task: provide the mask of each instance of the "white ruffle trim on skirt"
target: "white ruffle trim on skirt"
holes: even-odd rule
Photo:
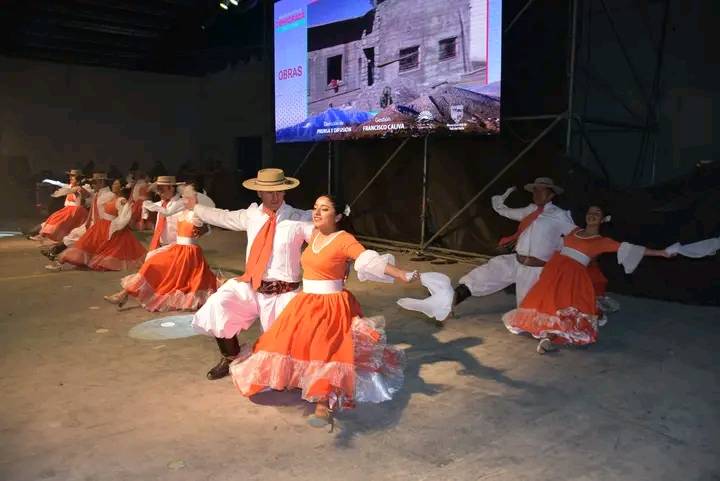
[[[121,279],[121,286],[125,289],[130,289],[138,291],[137,300],[146,310],[154,312],[164,312],[176,310],[198,310],[217,289],[211,289],[201,290],[187,293],[177,290],[171,293],[163,294],[156,294],[153,288],[140,274],[136,273],[125,277]]]
[[[263,351],[256,352],[246,358],[234,361],[230,369],[233,381],[239,390],[244,394],[252,392],[254,386],[263,386],[278,390],[297,388],[302,389],[302,398],[310,402],[329,400],[331,405],[337,408],[350,405],[354,402],[378,403],[390,400],[401,389],[404,379],[405,353],[397,347],[386,345],[382,318],[367,318],[355,317],[352,326],[353,344],[355,363],[297,359],[285,354]],[[310,395],[310,391],[315,384],[322,381],[330,385],[335,390],[327,395],[319,396]],[[354,378],[354,392],[343,392],[342,387],[348,385],[348,378]]]

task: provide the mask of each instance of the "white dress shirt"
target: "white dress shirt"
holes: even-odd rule
[[[177,223],[180,216],[185,208],[184,204],[180,196],[177,194],[171,198],[166,207],[162,207],[162,201],[155,202],[143,201],[143,218],[147,220],[147,212],[158,212],[158,219],[161,214],[166,217],[165,226],[160,237],[160,245],[166,245],[175,243],[177,238]],[[157,228],[157,219],[155,228]]]
[[[270,281],[299,282],[302,276],[300,261],[302,244],[310,240],[314,226],[311,221],[312,212],[300,210],[283,203],[277,212],[277,218],[276,229],[273,241],[273,249],[263,279]],[[247,209],[231,211],[204,206],[199,204],[194,207],[195,213],[203,222],[231,230],[247,232],[246,262],[255,238],[269,218],[263,211],[262,207],[253,202]]]
[[[545,205],[543,212],[523,232],[516,243],[515,250],[519,255],[537,258],[547,262],[553,254],[561,249],[563,245],[562,237],[576,228],[569,211],[563,210],[550,202]],[[509,208],[504,203],[510,191],[503,195],[493,196],[491,200],[493,209],[500,215],[513,220],[520,221],[539,208],[534,203],[522,208]]]

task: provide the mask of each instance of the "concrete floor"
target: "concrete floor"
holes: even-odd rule
[[[213,339],[198,336],[175,340],[143,341],[127,337],[129,328],[159,316],[131,306],[120,312],[102,300],[102,295],[116,290],[122,273],[71,272],[49,273],[35,243],[19,238],[0,240],[0,479],[5,480],[362,480],[632,480],[720,480],[720,395],[718,384],[720,310],[617,296],[623,309],[610,318],[597,345],[539,357],[532,340],[507,333],[499,316],[513,306],[513,297],[505,293],[467,300],[443,329],[393,304],[399,296],[424,296],[418,288],[349,283],[368,315],[385,315],[390,340],[407,350],[406,387],[394,401],[380,405],[364,405],[340,415],[335,433],[306,426],[307,406],[293,393],[267,393],[251,401],[239,395],[228,379],[210,383],[204,373],[218,358]],[[202,241],[211,266],[239,268],[244,235],[217,231]],[[444,271],[456,279],[470,267],[463,265],[404,264],[416,269]],[[259,334],[255,329],[243,336],[251,340]]]

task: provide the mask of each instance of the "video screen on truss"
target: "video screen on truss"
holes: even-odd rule
[[[498,134],[500,129],[502,0],[277,0],[274,5],[274,79],[276,142],[294,142],[413,136],[426,134],[469,135]]]

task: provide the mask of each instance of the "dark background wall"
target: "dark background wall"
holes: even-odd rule
[[[717,29],[713,24],[719,5],[717,1],[670,2],[665,23],[665,0],[585,0],[579,2],[577,68],[573,111],[577,116],[645,126],[648,121],[648,101],[655,92],[657,119],[646,142],[641,170],[637,168],[642,137],[641,132],[585,123],[587,140],[574,132],[570,159],[564,158],[566,122],[560,122],[437,239],[437,246],[493,255],[497,238],[515,229],[513,223],[497,217],[489,207],[489,197],[512,185],[520,186],[539,175],[551,175],[570,190],[560,203],[579,212],[589,199],[599,197],[612,206],[616,220],[611,233],[619,238],[660,247],[675,240],[690,241],[720,233],[717,205],[717,187],[711,169],[697,170],[698,163],[716,161],[718,150],[713,121],[718,103]],[[214,182],[218,204],[233,209],[252,199],[238,185],[259,165],[277,165],[293,173],[312,148],[312,144],[276,145],[273,138],[272,67],[264,59],[271,58],[271,37],[258,31],[272,6],[267,1],[268,7],[232,17],[218,17],[206,28],[211,43],[229,45],[167,58],[178,71],[185,61],[192,75],[157,74],[146,71],[78,65],[64,56],[55,63],[0,56],[0,170],[3,174],[3,219],[32,209],[31,175],[46,169],[57,172],[92,161],[100,168],[126,169],[134,161],[147,170],[159,159],[171,174],[188,163],[199,169],[218,162],[222,167]],[[514,116],[563,113],[568,104],[570,33],[570,2],[534,2],[506,33],[503,48],[503,133],[497,137],[472,139],[429,139],[428,236],[433,234],[546,128],[549,120],[513,121]],[[354,207],[353,228],[361,234],[408,242],[419,241],[423,139],[411,139]],[[317,145],[298,173],[304,186],[289,199],[298,206],[309,206],[317,194],[328,190],[328,149],[334,160],[334,186],[352,200],[399,144],[398,139]],[[238,157],[238,137],[259,137],[258,158],[241,163]],[[698,264],[677,263],[701,286],[717,282],[716,268],[698,273]],[[506,26],[527,3],[523,0],[506,0],[504,15]],[[618,288],[644,290],[619,274],[611,264],[606,266]],[[664,53],[657,83],[655,73],[660,50]],[[528,200],[517,193],[510,201],[519,205]],[[254,54],[245,54],[251,41]]]

